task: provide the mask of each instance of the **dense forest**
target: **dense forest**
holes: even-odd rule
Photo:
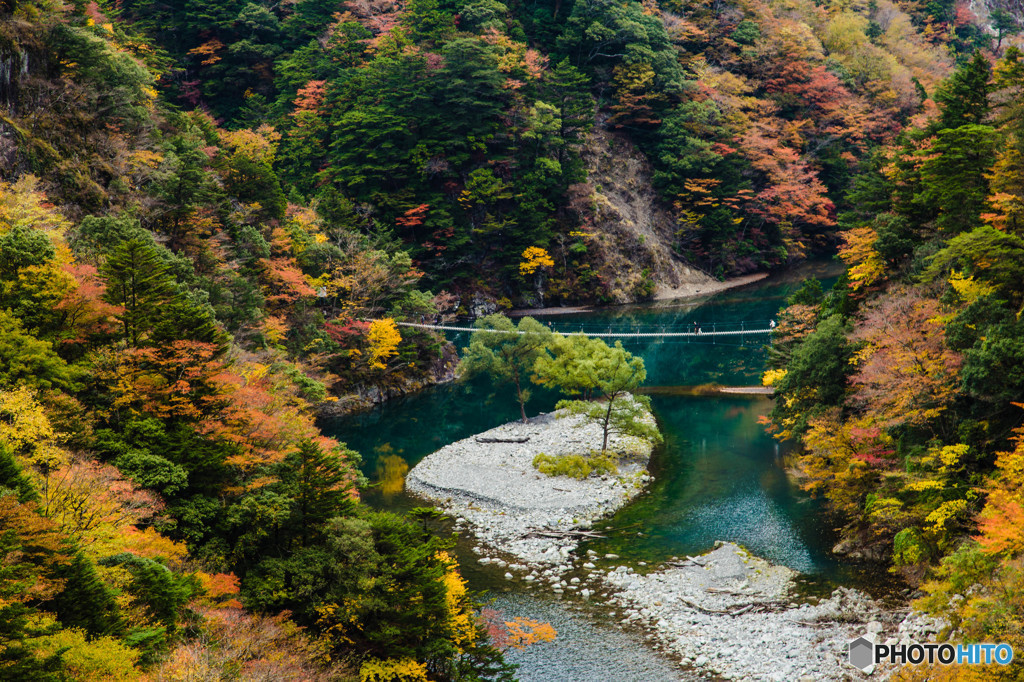
[[[439,336],[394,324],[545,304],[645,300],[660,281],[643,229],[609,238],[617,190],[648,190],[672,229],[656,236],[671,260],[719,277],[773,269],[837,247],[850,273],[828,293],[810,282],[791,303],[778,327],[769,374],[779,396],[770,428],[804,442],[803,479],[846,523],[847,550],[888,562],[926,592],[921,607],[952,617],[960,637],[1021,643],[1024,525],[1022,403],[1024,399],[1024,57],[1014,47],[1022,13],[1011,3],[771,0],[534,0],[504,4],[495,0],[90,1],[2,0],[0,4],[0,677],[11,680],[256,679],[465,680],[511,678],[496,642],[530,640],[524,625],[502,634],[484,623],[430,514],[411,518],[371,511],[359,502],[359,455],[318,431],[315,412],[383,399],[451,375],[452,351]],[[625,153],[642,156],[649,172],[603,187],[593,170]]]
[[[958,638],[970,641],[1007,641],[1022,648],[1024,551],[1024,319],[1024,54],[1012,47],[994,63],[978,52],[936,91],[939,113],[905,129],[896,141],[876,152],[874,165],[855,177],[848,195],[852,210],[839,214],[843,243],[838,252],[848,266],[847,275],[827,293],[816,280],[807,283],[790,301],[781,318],[765,383],[775,386],[777,397],[769,427],[781,438],[798,438],[805,447],[798,463],[805,488],[824,497],[845,528],[838,552],[884,561],[924,593],[916,606],[946,618]],[[986,670],[979,679],[1019,679],[1021,667]],[[935,679],[936,671],[921,671],[904,679]]]

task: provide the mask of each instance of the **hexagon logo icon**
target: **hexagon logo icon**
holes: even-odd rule
[[[873,654],[874,646],[872,642],[864,637],[860,637],[849,643],[849,663],[862,671],[874,664],[874,658]]]

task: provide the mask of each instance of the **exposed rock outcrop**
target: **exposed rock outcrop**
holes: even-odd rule
[[[646,157],[625,137],[597,126],[592,131],[581,154],[588,170],[588,182],[571,187],[573,205],[583,213],[595,232],[596,258],[602,278],[608,283],[613,302],[622,303],[648,299],[663,291],[691,285],[709,285],[718,281],[685,262],[672,251],[675,235],[675,220],[659,199],[651,183],[652,169]]]
[[[363,384],[318,405],[317,410],[321,417],[335,417],[368,409],[392,399],[415,393],[428,387],[453,381],[456,377],[456,371],[459,361],[457,349],[451,344],[446,342],[441,353],[426,371],[390,376],[383,385]]]

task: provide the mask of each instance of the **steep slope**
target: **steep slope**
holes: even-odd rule
[[[290,203],[273,168],[281,136],[269,125],[228,129],[202,111],[180,111],[154,87],[167,55],[108,19],[95,4],[22,0],[0,3],[0,618],[0,680],[184,680],[195,675],[319,681],[400,676],[449,680],[474,674],[508,681],[508,672],[483,629],[445,542],[411,519],[371,511],[359,504],[358,454],[321,433],[313,405],[372,383],[377,393],[415,384],[445,362],[444,340],[430,333],[399,332],[392,319],[365,323],[360,317],[437,315],[434,297],[415,288],[422,274],[398,245],[331,221],[294,192]]]
[[[656,1],[540,0],[528,6],[491,0],[122,2],[0,2],[0,578],[0,621],[8,625],[0,667],[18,660],[26,678],[138,679],[146,666],[169,680],[195,654],[227,676],[242,665],[264,669],[268,678],[395,677],[465,678],[463,665],[503,678],[444,543],[419,524],[358,506],[357,454],[322,436],[312,417],[312,405],[345,394],[380,396],[423,383],[445,360],[443,339],[394,321],[447,319],[488,298],[503,304],[628,301],[711,281],[679,260],[680,253],[717,277],[778,267],[837,242],[837,211],[848,208],[845,252],[856,288],[821,303],[811,287],[776,342],[780,427],[812,434],[807,469],[863,531],[897,555],[902,570],[919,573],[977,529],[988,534],[984,555],[1005,554],[1008,586],[1020,554],[1019,452],[1004,457],[1024,393],[1021,317],[1021,56],[972,22],[966,3],[816,2],[810,0]],[[224,657],[251,628],[270,644],[243,661]],[[996,72],[1000,93],[973,114],[992,77],[985,51],[1006,53]],[[892,289],[854,316],[859,297],[900,282],[912,289],[925,275],[933,291]],[[912,337],[885,338],[879,321],[896,319]],[[915,382],[899,381],[899,370],[929,367]],[[988,511],[975,488],[996,484]],[[971,68],[943,86],[954,60]],[[220,640],[193,640],[199,621]]]
[[[646,156],[625,136],[597,126],[590,132],[581,155],[586,166],[588,181],[572,187],[573,205],[583,207],[584,229],[594,234],[589,243],[600,274],[608,284],[609,299],[617,303],[649,298],[667,290],[677,290],[689,285],[696,289],[702,286],[709,287],[715,280],[683,260],[673,249],[676,239],[677,222],[664,205],[651,183],[653,170]]]
[[[1024,214],[1024,53],[1012,46],[996,61],[980,51],[956,70],[937,92],[938,115],[922,120],[884,150],[877,168],[857,179],[849,197],[852,210],[839,218],[847,227],[839,254],[848,266],[847,275],[827,294],[817,282],[808,282],[779,316],[764,384],[773,386],[777,397],[769,424],[778,437],[799,440],[803,447],[794,461],[804,488],[821,497],[842,524],[843,540],[832,551],[856,558],[891,561],[891,569],[925,594],[915,605],[945,619],[949,641],[1005,641],[1021,647],[1024,617],[1020,595],[1024,557],[1024,429],[1021,408],[1024,398]],[[1015,660],[1012,665],[988,667],[985,680],[1020,680],[1024,668]],[[937,670],[923,667],[900,679],[937,679]]]

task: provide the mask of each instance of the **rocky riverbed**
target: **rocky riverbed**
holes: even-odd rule
[[[602,445],[602,431],[596,424],[583,422],[582,418],[554,413],[538,416],[526,423],[512,422],[449,445],[423,459],[406,477],[406,490],[429,499],[464,524],[468,523],[480,540],[526,563],[551,566],[563,564],[594,521],[609,515],[640,493],[650,479],[646,466],[653,448],[650,442],[634,437],[611,435],[609,449],[623,454],[617,475],[593,476],[584,480],[540,474],[532,463],[537,454],[560,455],[576,454],[587,455]]]
[[[662,650],[683,665],[725,679],[796,681],[860,679],[863,675],[847,663],[846,645],[863,634],[895,630],[899,617],[868,596],[853,589],[838,588],[829,598],[812,603],[792,601],[795,572],[753,556],[733,543],[721,543],[713,552],[695,557],[689,557],[662,570],[640,576],[626,567],[607,572],[602,580],[618,590],[608,601],[625,609],[622,623],[647,628]]]
[[[452,444],[425,458],[407,477],[407,490],[432,500],[456,519],[456,529],[473,531],[480,543],[476,549],[481,564],[496,566],[507,580],[519,582],[524,589],[550,592],[565,599],[582,600],[623,627],[638,629],[686,674],[715,679],[799,681],[868,679],[866,675],[847,663],[846,645],[863,634],[878,642],[924,636],[929,625],[903,611],[890,609],[862,592],[840,587],[828,599],[798,598],[793,586],[797,573],[754,556],[736,544],[720,542],[712,552],[694,557],[678,557],[662,566],[623,565],[617,555],[577,552],[579,539],[586,537],[594,520],[609,515],[639,494],[650,479],[646,467],[652,446],[636,439],[612,441],[614,449],[636,453],[623,463],[618,474],[580,480],[542,475],[531,466],[536,454],[586,454],[600,445],[600,429],[577,418],[543,415],[525,424],[513,422]],[[884,677],[888,671],[877,671],[873,678]]]

